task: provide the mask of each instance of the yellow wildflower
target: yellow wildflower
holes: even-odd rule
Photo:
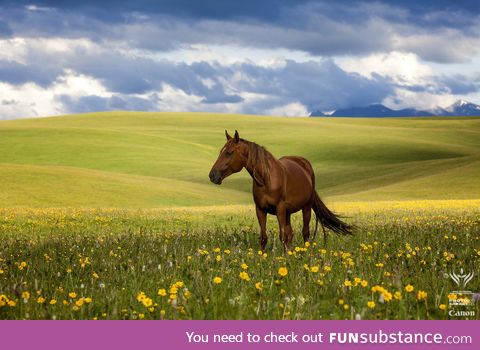
[[[51,305],[55,305],[57,302],[57,300],[55,299],[51,299],[49,303]]]
[[[375,302],[373,301],[368,301],[367,304],[368,308],[372,308],[371,309],[375,308]]]
[[[75,299],[77,296],[78,295],[74,292],[70,292],[68,295],[70,298]]]
[[[317,266],[311,266],[310,269],[311,272],[314,273],[318,272],[319,271],[319,267]]]
[[[285,277],[288,273],[288,269],[285,267],[280,267],[278,271],[278,273],[281,277]]]
[[[439,307],[439,309],[443,311],[444,310],[446,309],[446,305],[444,304],[440,304]]]
[[[163,297],[167,295],[167,293],[165,289],[163,288],[158,290],[158,295]]]
[[[243,271],[239,273],[239,277],[243,280],[248,281],[250,281],[250,278],[247,272]]]
[[[414,288],[412,285],[408,284],[405,288],[405,291],[409,293],[413,292]]]
[[[241,266],[242,269],[247,270],[248,269],[248,265],[246,263],[242,263]]]
[[[260,291],[264,290],[263,289],[262,283],[261,282],[257,282],[255,285],[255,288]]]
[[[42,304],[45,302],[45,298],[41,297],[38,297],[37,299],[37,303]]]
[[[222,282],[222,278],[218,276],[217,276],[213,278],[213,283],[216,284],[220,284]]]
[[[146,298],[143,299],[142,302],[143,305],[148,308],[152,306],[153,304],[153,302],[151,298],[146,297]]]
[[[24,291],[23,293],[22,291],[21,297],[24,299],[29,299],[30,297],[30,293],[28,291]]]
[[[424,300],[426,299],[428,294],[426,294],[428,293],[422,290],[419,290],[417,294],[417,299],[420,300]]]
[[[382,294],[382,295],[384,299],[384,301],[388,302],[392,300],[393,298],[392,294],[390,292],[386,291],[385,290]]]

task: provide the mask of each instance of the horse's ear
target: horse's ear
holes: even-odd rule
[[[229,135],[227,130],[225,130],[225,135],[228,142],[231,138],[232,139],[233,138]]]
[[[237,130],[235,130],[235,136],[234,134],[235,142],[238,143],[240,138],[239,139],[239,134]]]

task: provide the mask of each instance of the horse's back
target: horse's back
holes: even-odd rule
[[[279,159],[280,163],[281,163],[286,167],[290,166],[291,168],[293,164],[295,164],[303,169],[310,178],[314,179],[314,172],[310,162],[306,159],[302,157],[298,156],[286,156]]]

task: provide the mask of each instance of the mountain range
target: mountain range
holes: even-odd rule
[[[347,117],[370,118],[397,117],[435,116],[443,117],[446,116],[480,116],[480,106],[464,100],[459,100],[447,108],[438,107],[430,110],[420,110],[412,108],[408,108],[397,110],[391,109],[381,104],[376,104],[360,107],[353,107],[341,109],[332,112],[328,112],[315,111],[310,114],[311,117],[327,116],[334,117]]]

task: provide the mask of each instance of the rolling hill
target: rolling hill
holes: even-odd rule
[[[312,118],[287,118],[195,113],[106,112],[80,115],[8,121],[0,121],[0,207],[136,207],[189,206],[251,203],[251,180],[245,171],[228,178],[221,187],[209,183],[208,173],[224,142],[224,129],[240,131],[240,136],[266,146],[276,156],[300,154],[313,162],[317,176],[317,188],[326,201],[445,199],[465,199],[480,198],[480,118],[418,118],[406,119]]]

